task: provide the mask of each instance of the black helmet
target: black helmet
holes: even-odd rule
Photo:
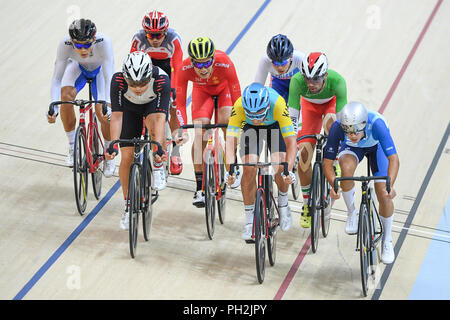
[[[95,36],[96,32],[96,27],[94,23],[90,20],[88,19],[79,19],[72,22],[69,28],[69,34],[72,39],[78,41],[84,41],[92,39]]]
[[[285,35],[279,34],[273,37],[272,37],[267,46],[267,55],[272,61],[276,61],[281,62],[286,60],[292,55],[293,51],[293,46],[290,40]]]

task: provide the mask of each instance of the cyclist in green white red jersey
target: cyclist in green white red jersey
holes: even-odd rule
[[[292,77],[290,82],[288,103],[290,115],[295,128],[301,125],[301,130],[298,130],[298,137],[306,135],[321,133],[322,127],[327,135],[332,125],[336,119],[336,113],[339,113],[343,107],[347,102],[347,92],[346,83],[343,77],[335,71],[328,69],[328,61],[326,55],[320,52],[312,52],[303,59],[301,67],[301,72],[296,74]],[[310,186],[312,178],[312,170],[311,161],[313,156],[316,140],[310,138],[302,140],[298,145],[300,152],[298,172],[299,174],[304,202],[303,211],[300,221],[301,226],[305,228],[309,228],[311,219],[307,204],[310,192]],[[302,124],[296,124],[301,111]]]

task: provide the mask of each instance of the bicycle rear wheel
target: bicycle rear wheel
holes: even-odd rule
[[[370,233],[367,206],[362,202],[360,209],[359,218],[358,235],[359,243],[360,259],[361,279],[363,294],[366,297],[368,293],[368,277],[370,273],[370,266],[369,262],[370,258]]]
[[[215,192],[216,194],[215,177],[214,162],[212,154],[210,150],[206,154],[205,160],[204,181],[205,209],[205,212],[207,231],[209,239],[212,240],[214,235],[215,225]]]
[[[94,196],[97,200],[101,197],[102,177],[103,175],[100,169],[100,164],[102,164],[104,160],[104,152],[98,131],[97,131],[94,126],[93,133],[92,149],[93,161],[94,165],[98,159],[103,159],[100,161],[95,169],[95,172],[91,174],[93,187]]]
[[[83,127],[78,127],[76,131],[74,145],[74,164],[73,168],[74,180],[74,184],[75,198],[78,211],[80,215],[84,215],[86,208],[87,204],[88,184],[88,167],[86,151],[87,149],[85,131]]]
[[[315,253],[318,247],[319,234],[320,224],[320,218],[321,196],[322,192],[321,191],[320,166],[317,162],[314,166],[313,171],[311,186],[311,208],[310,206],[311,214],[311,244],[312,252]]]
[[[140,169],[137,164],[133,164],[130,170],[129,182],[128,187],[128,198],[130,202],[129,213],[129,240],[130,254],[132,258],[135,258],[137,245],[138,227],[140,206],[141,202],[141,197],[140,190],[141,192],[140,183]]]
[[[152,221],[153,208],[152,203],[152,169],[151,162],[148,158],[147,163],[144,167],[145,176],[143,189],[144,201],[144,205],[142,210],[143,228],[143,232],[145,241],[149,241]]]
[[[260,284],[263,283],[265,275],[265,234],[266,230],[265,223],[265,216],[264,195],[262,190],[258,190],[256,196],[254,215],[254,224],[255,246],[255,252],[256,268],[258,281]]]
[[[218,174],[220,186],[222,193],[221,198],[217,200],[218,215],[220,223],[224,224],[226,212],[226,193],[227,185],[224,179],[224,177],[226,169],[223,156],[223,150],[219,150],[218,153],[219,164],[218,166],[219,170]]]
[[[292,185],[291,183],[291,188],[294,201],[295,199],[296,201],[299,197],[301,188],[300,184],[300,180],[298,172],[299,153],[297,153],[294,166],[292,171],[295,174],[296,180]]]

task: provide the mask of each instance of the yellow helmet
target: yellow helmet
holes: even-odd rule
[[[213,42],[210,38],[206,37],[199,37],[195,39],[190,41],[188,45],[188,55],[192,58],[190,59],[199,60],[207,59],[214,56],[215,51],[215,47]]]

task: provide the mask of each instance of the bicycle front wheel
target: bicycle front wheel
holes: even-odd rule
[[[312,204],[310,208],[311,212],[311,242],[312,252],[315,253],[318,247],[319,234],[320,224],[320,218],[321,196],[322,192],[321,191],[320,166],[317,162],[314,166],[313,171],[311,186],[311,204]]]
[[[88,167],[86,151],[87,149],[85,131],[83,127],[78,127],[76,131],[74,145],[74,167],[73,165],[74,182],[75,198],[78,211],[80,215],[84,215],[86,208],[87,204],[88,182]]]
[[[211,151],[208,151],[205,159],[204,182],[205,208],[206,226],[209,239],[212,240],[214,235],[215,225],[215,195],[216,191],[215,180],[215,174],[213,158]]]
[[[256,197],[254,215],[254,224],[255,246],[255,252],[256,268],[258,281],[260,284],[263,283],[265,275],[265,231],[266,233],[265,216],[264,195],[262,191],[258,189]]]
[[[102,177],[103,175],[100,169],[100,164],[102,164],[104,160],[104,152],[98,131],[94,127],[93,132],[92,149],[93,161],[94,165],[98,159],[102,159],[103,161],[98,162],[97,166],[94,171],[91,175],[92,179],[94,196],[97,200],[101,197]]]
[[[227,185],[224,179],[225,171],[226,171],[223,155],[223,150],[219,150],[218,158],[220,162],[218,166],[219,170],[218,174],[220,186],[222,193],[220,199],[217,200],[218,215],[220,223],[224,225],[226,210],[226,193]]]
[[[364,297],[368,295],[368,277],[370,273],[370,267],[369,263],[370,257],[370,233],[367,206],[363,202],[360,207],[359,218],[358,234],[359,244],[360,258],[361,278],[362,288]]]
[[[138,228],[140,205],[141,205],[140,170],[139,166],[137,164],[133,164],[130,170],[129,182],[128,187],[128,198],[130,203],[129,212],[129,240],[130,254],[132,258],[135,258],[137,245]]]
[[[149,241],[152,221],[153,208],[152,203],[152,172],[151,162],[148,158],[147,163],[144,167],[145,176],[143,189],[144,199],[144,204],[142,212],[143,226],[143,232],[145,241]]]

